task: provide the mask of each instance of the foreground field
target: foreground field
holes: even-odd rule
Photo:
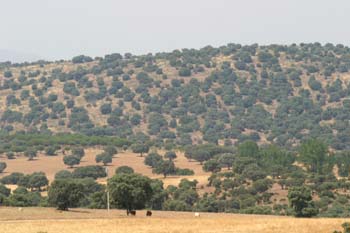
[[[154,212],[152,217],[148,218],[145,217],[145,211],[138,211],[136,217],[126,217],[124,211],[114,210],[109,213],[104,210],[92,210],[78,209],[67,212],[61,212],[48,208],[24,208],[21,212],[16,208],[0,208],[0,232],[9,233],[76,233],[80,232],[89,233],[122,233],[126,232],[139,233],[184,233],[207,232],[244,232],[255,233],[253,232],[265,233],[292,232],[304,233],[308,232],[327,233],[331,233],[336,229],[340,229],[340,225],[347,219],[298,219],[290,217],[263,216],[251,215],[217,214],[202,213],[200,218],[194,218],[193,213],[173,212]]]

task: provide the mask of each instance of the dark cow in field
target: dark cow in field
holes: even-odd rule
[[[146,212],[146,216],[147,216],[151,217],[152,215],[152,211],[147,210],[149,211]]]
[[[136,216],[136,211],[134,210],[129,210],[131,211],[127,210],[127,214],[129,217],[129,214],[133,216]]]

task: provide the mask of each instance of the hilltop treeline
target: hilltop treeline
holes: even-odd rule
[[[318,137],[337,150],[349,149],[349,119],[350,101],[348,97],[350,90],[349,85],[350,49],[342,45],[311,43],[313,44],[271,45],[267,46],[231,44],[217,48],[208,46],[198,50],[192,49],[177,50],[167,53],[148,54],[142,56],[114,54],[93,58],[84,55],[75,57],[71,61],[43,62],[28,64],[17,64],[3,63],[0,67],[0,101],[5,104],[1,108],[0,118],[2,130],[11,133],[23,130],[27,132],[76,133],[92,136],[115,136],[121,138],[129,138],[142,131],[162,146],[182,146],[204,143],[224,144],[228,145],[249,140],[264,143],[268,142],[287,147],[294,147],[307,138]]]

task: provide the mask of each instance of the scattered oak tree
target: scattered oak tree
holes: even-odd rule
[[[96,156],[95,161],[98,163],[102,162],[104,166],[107,166],[107,164],[111,163],[113,158],[112,155],[109,154],[105,152],[97,155]]]
[[[70,166],[68,167],[73,168],[74,166],[79,164],[80,163],[80,159],[77,157],[73,155],[67,155],[69,156],[64,156],[63,159],[64,164]]]
[[[311,191],[310,189],[304,186],[300,186],[298,187],[293,187],[289,189],[288,194],[288,199],[291,207],[294,209],[296,218],[297,217],[310,217],[314,216],[318,214],[318,210],[315,208],[314,203],[312,200]]]
[[[84,197],[84,188],[83,184],[75,182],[74,180],[61,179],[59,180],[55,180],[51,185],[48,192],[48,202],[51,206],[55,206],[59,210],[67,211],[69,207],[70,208],[76,207],[79,205],[79,201]]]
[[[131,210],[142,209],[145,207],[146,203],[150,201],[153,195],[153,191],[151,185],[152,182],[150,178],[138,174],[132,173],[134,174],[118,174],[114,176],[108,180],[108,189],[110,193],[111,199],[111,204],[118,208],[122,208],[126,209],[128,215]]]
[[[131,147],[132,151],[135,153],[139,153],[142,158],[144,153],[148,153],[149,149],[149,146],[145,144],[141,143],[136,143],[138,144],[133,144]]]

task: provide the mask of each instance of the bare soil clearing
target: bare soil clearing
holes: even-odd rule
[[[112,163],[107,166],[108,170],[108,178],[114,175],[116,168],[123,166],[129,166],[133,168],[136,173],[142,174],[151,178],[157,178],[163,180],[165,188],[169,185],[178,185],[181,179],[187,178],[187,179],[192,180],[196,179],[198,182],[198,187],[205,191],[211,190],[206,186],[210,173],[204,172],[201,165],[197,162],[187,160],[182,152],[177,152],[177,157],[174,162],[177,167],[182,168],[187,168],[191,169],[195,172],[195,176],[169,176],[164,179],[162,175],[154,174],[152,173],[152,169],[148,166],[144,164],[144,157],[140,157],[140,155],[127,151],[126,152],[120,151],[114,157]],[[54,180],[54,177],[57,172],[61,170],[70,170],[63,162],[63,155],[59,152],[57,156],[47,156],[43,154],[38,154],[34,161],[28,161],[26,157],[22,156],[18,157],[15,159],[8,159],[3,156],[0,160],[7,163],[7,167],[4,173],[0,174],[0,178],[13,172],[21,172],[25,174],[28,174],[41,171],[45,173],[50,181]],[[85,155],[80,164],[76,167],[91,165],[97,165],[95,158],[97,154],[103,152],[103,148],[94,147],[94,148],[85,148]],[[100,179],[98,182],[105,183],[107,179]],[[159,151],[162,155],[165,151]]]

